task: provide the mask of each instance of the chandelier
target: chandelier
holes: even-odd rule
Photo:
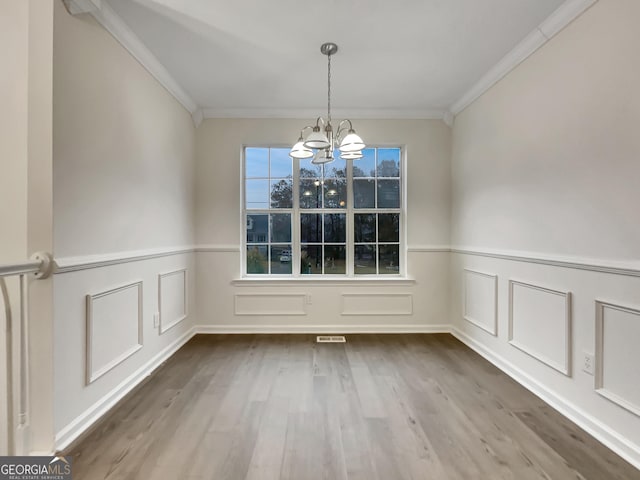
[[[331,56],[338,52],[338,46],[334,43],[324,43],[320,49],[321,53],[327,56],[328,62],[328,72],[327,79],[328,89],[327,118],[318,117],[315,126],[306,126],[301,130],[299,139],[292,148],[289,154],[292,158],[305,159],[313,157],[312,164],[324,164],[334,161],[334,154],[337,148],[340,153],[340,158],[348,160],[355,160],[363,157],[362,151],[366,146],[363,141],[356,133],[350,120],[346,119],[340,122],[335,132],[332,124],[331,111]],[[312,131],[304,138],[304,134],[308,129]]]

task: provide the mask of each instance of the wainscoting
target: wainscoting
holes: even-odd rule
[[[54,276],[54,311],[55,339],[54,364],[55,388],[54,392],[55,448],[64,448],[194,335],[195,296],[188,287],[195,279],[194,254],[177,251],[171,254],[154,252],[146,256],[137,255],[106,258],[66,259],[59,261],[63,265]]]
[[[637,270],[623,266],[565,261],[555,258],[517,256],[492,252],[464,252],[452,250],[452,333],[457,337],[629,461],[640,468],[640,352],[637,345],[640,338],[640,281]],[[590,359],[596,360],[591,367],[584,364]]]
[[[56,448],[63,449],[196,333],[425,333],[450,332],[636,466],[640,466],[640,377],[636,366],[640,363],[635,339],[640,337],[640,277],[634,269],[602,265],[574,264],[527,258],[425,249],[409,250],[409,282],[328,282],[289,284],[237,281],[240,251],[234,248],[206,248],[125,259],[112,258],[65,264],[54,279],[56,338],[55,367],[55,389]],[[583,370],[584,356],[595,356],[595,371],[589,373]],[[113,330],[98,332],[109,324]]]

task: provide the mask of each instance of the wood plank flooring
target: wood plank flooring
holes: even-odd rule
[[[293,480],[542,479],[625,480],[640,479],[640,472],[448,334],[444,335],[347,335],[347,344],[316,344],[312,335],[197,335],[141,386],[124,399],[95,429],[65,454],[73,455],[74,479],[86,479]]]

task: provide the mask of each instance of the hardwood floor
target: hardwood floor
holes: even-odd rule
[[[74,479],[118,479],[313,480],[356,479],[369,480],[436,479],[640,479],[640,472],[449,335],[347,335],[347,344],[315,344],[313,335],[203,335],[195,337],[140,387],[127,397],[88,435],[67,453],[73,456]]]

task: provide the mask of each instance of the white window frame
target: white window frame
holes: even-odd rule
[[[310,209],[300,208],[299,190],[300,186],[300,171],[298,159],[292,159],[292,182],[293,208],[247,209],[245,192],[246,182],[246,172],[245,153],[247,148],[264,148],[268,149],[289,148],[291,146],[272,144],[248,144],[241,147],[241,200],[241,279],[274,279],[287,280],[298,279],[307,281],[318,280],[365,280],[404,279],[408,278],[406,268],[407,247],[406,238],[407,196],[406,194],[407,170],[406,146],[396,144],[380,144],[370,145],[366,147],[378,149],[395,148],[400,149],[400,167],[399,194],[400,208],[376,208],[358,209],[354,208],[353,181],[353,163],[358,160],[347,160],[347,208],[328,208]],[[346,274],[301,274],[299,270],[301,258],[300,215],[306,213],[337,213],[346,215]],[[267,215],[276,213],[291,214],[292,233],[291,231],[292,274],[247,274],[247,245],[254,245],[247,243],[247,214]],[[380,273],[378,247],[378,241],[367,244],[376,245],[376,262],[378,274],[355,274],[354,269],[355,242],[354,221],[354,214],[380,214],[382,213],[399,213],[399,273]],[[375,191],[376,199],[378,194],[376,185]],[[264,242],[270,248],[271,242]],[[380,242],[384,245],[388,242]]]

